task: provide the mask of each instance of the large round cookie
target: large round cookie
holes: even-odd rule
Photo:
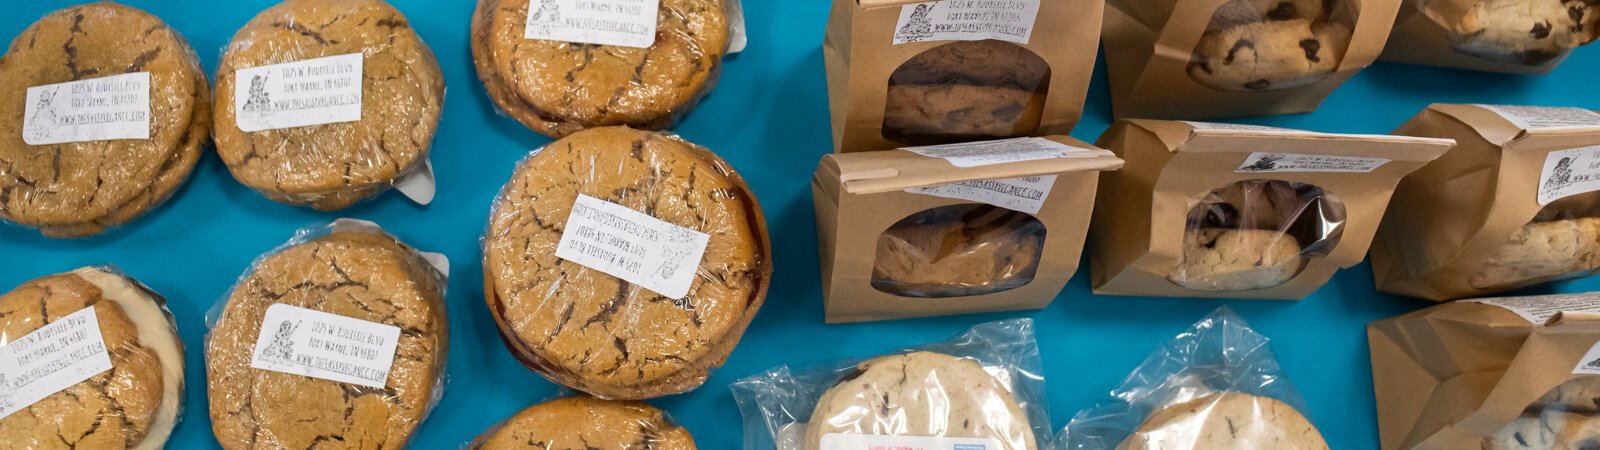
[[[645,403],[632,401],[607,401],[584,396],[563,398],[542,403],[523,410],[477,438],[470,447],[474,450],[629,449],[676,450],[695,450],[696,446],[688,430],[671,422],[661,411]]]
[[[1495,289],[1512,288],[1581,274],[1600,269],[1600,218],[1579,218],[1579,219],[1532,223],[1521,228],[1511,237],[1510,241],[1499,248],[1482,269],[1469,280],[1472,286],[1482,289]]]
[[[1542,65],[1561,57],[1577,47],[1593,41],[1600,36],[1600,6],[1591,1],[1579,0],[1482,0],[1473,4],[1454,26],[1454,48],[1463,53],[1486,59],[1529,65]]]
[[[1204,34],[1196,48],[1188,68],[1189,75],[1200,84],[1216,90],[1254,92],[1282,90],[1309,85],[1328,77],[1338,68],[1351,38],[1351,28],[1334,22],[1314,22],[1305,18],[1255,23],[1208,31]]]
[[[609,126],[580,132],[552,143],[523,162],[506,185],[491,214],[488,235],[484,238],[486,300],[511,351],[528,366],[558,383],[603,397],[637,399],[684,392],[702,384],[709,369],[719,366],[732,349],[764,299],[772,269],[765,223],[753,194],[735,171],[713,153],[670,135]],[[606,274],[554,256],[573,205],[579,193],[611,202],[711,236],[688,296],[673,300]]]
[[[216,324],[209,334],[206,357],[211,420],[218,441],[227,449],[284,448],[401,449],[427,413],[439,387],[449,342],[442,290],[437,273],[419,254],[384,233],[363,229],[340,230],[281,250],[258,261],[252,271],[232,290]],[[386,387],[379,389],[272,371],[251,368],[252,353],[268,306],[281,303],[398,327],[403,330]]]
[[[572,43],[524,38],[530,3],[525,0],[479,0],[472,27],[472,46],[478,73],[491,97],[501,109],[530,128],[556,138],[587,128],[620,124],[645,129],[664,129],[689,109],[713,85],[731,38],[725,0],[661,0],[655,44],[647,48]]]
[[[1286,283],[1298,274],[1302,265],[1301,250],[1294,237],[1278,231],[1246,229],[1199,228],[1186,232],[1183,259],[1180,264],[1168,278],[1174,283],[1189,289],[1204,291],[1240,291],[1266,288]]]
[[[445,88],[438,62],[403,14],[382,0],[288,0],[260,13],[236,33],[219,67],[215,105],[217,151],[237,180],[271,198],[284,203],[309,205],[320,210],[339,210],[391,187],[396,180],[419,169],[425,161],[440,120]],[[241,131],[235,117],[236,70],[353,53],[363,53],[362,109],[360,121],[249,132]]]
[[[856,371],[823,394],[812,412],[806,432],[805,450],[820,450],[823,437],[832,433],[921,436],[988,438],[998,441],[1000,450],[1035,450],[1037,446],[1030,419],[1009,388],[976,361],[933,352],[917,352],[880,357],[859,363]]]
[[[1275,399],[1236,392],[1224,392],[1205,396],[1183,403],[1168,406],[1149,416],[1130,437],[1118,446],[1118,450],[1158,450],[1171,449],[1206,450],[1275,450],[1286,449],[1309,450],[1328,450],[1328,446],[1316,428],[1300,413],[1293,408]]]
[[[5,337],[18,338],[85,308],[93,307],[113,368],[49,396],[0,420],[0,448],[41,450],[102,449],[157,450],[163,448],[174,427],[182,405],[184,381],[183,347],[170,314],[163,308],[163,300],[127,277],[94,267],[33,280],[0,297],[0,346]]]
[[[106,2],[72,7],[49,14],[18,36],[0,63],[0,102],[14,112],[0,116],[0,218],[42,230],[47,236],[75,237],[93,234],[134,219],[163,200],[187,178],[209,133],[207,114],[210,91],[197,57],[184,39],[156,17],[127,6]],[[38,86],[139,72],[151,73],[151,140],[109,140],[38,146],[27,145],[22,137],[27,89]]]

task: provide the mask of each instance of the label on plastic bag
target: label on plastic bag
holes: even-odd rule
[[[1072,153],[1089,151],[1046,139],[1033,137],[1000,140],[915,147],[907,147],[902,149],[924,156],[944,159],[958,167],[966,168],[1015,162],[1070,157]]]
[[[151,77],[149,72],[134,73],[32,87],[27,90],[22,133],[24,142],[30,145],[50,145],[64,143],[124,139],[151,139]]]
[[[1547,156],[1542,170],[1537,197],[1538,203],[1542,206],[1564,197],[1600,190],[1600,145],[1580,148],[1550,152]]]
[[[893,44],[897,45],[916,42],[998,40],[1025,45],[1029,42],[1040,5],[1040,0],[944,0],[903,5],[893,36]]]
[[[362,117],[364,55],[360,52],[242,69],[235,72],[234,101],[236,124],[243,132],[249,132],[359,121]]]
[[[263,319],[251,361],[252,368],[299,375],[375,388],[384,388],[395,357],[401,328],[280,303],[269,306]]]
[[[821,450],[1003,450],[1000,441],[990,438],[900,436],[830,433],[823,436],[820,447]]]
[[[640,48],[649,48],[655,43],[660,0],[530,0],[524,38]]]
[[[687,295],[709,242],[709,235],[692,229],[681,227],[614,203],[580,194],[573,206],[555,256],[613,276],[671,298],[682,298]]]
[[[1534,324],[1544,324],[1558,312],[1577,312],[1600,313],[1600,293],[1577,294],[1495,298],[1463,300],[1463,302],[1478,303],[1500,307],[1510,311]]]
[[[1037,214],[1054,185],[1058,176],[1052,175],[1005,179],[985,180],[976,180],[940,185],[907,189],[905,191],[911,193],[978,202],[1030,214]]]
[[[1235,172],[1244,173],[1291,172],[1314,173],[1368,173],[1392,161],[1382,158],[1278,153],[1252,152]]]
[[[4,418],[58,392],[113,368],[94,308],[89,307],[70,314],[0,347],[0,418]]]
[[[1476,105],[1499,115],[1520,128],[1531,130],[1552,130],[1593,128],[1600,127],[1600,113],[1580,108],[1498,105]]]

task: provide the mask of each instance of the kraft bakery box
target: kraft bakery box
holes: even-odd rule
[[[1135,120],[1118,122],[1096,143],[1126,160],[1125,170],[1103,174],[1089,245],[1093,289],[1097,294],[1180,297],[1299,299],[1319,289],[1336,271],[1358,264],[1366,254],[1396,184],[1404,177],[1438,157],[1454,144],[1448,139],[1322,133],[1252,126],[1164,121]]]
[[[898,318],[1044,308],[1058,295],[1078,267],[1100,171],[1117,170],[1123,163],[1109,152],[1071,138],[1050,136],[824,156],[811,183],[816,212],[826,318],[829,323],[872,321]]]
[[[927,2],[908,0],[834,0],[823,47],[835,152],[879,151],[911,146],[1065,134],[1079,121],[1096,58],[1104,0],[947,0]]]

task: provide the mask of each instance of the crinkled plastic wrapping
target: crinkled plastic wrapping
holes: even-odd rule
[[[49,14],[18,36],[0,63],[0,94],[8,105],[16,105],[0,121],[0,219],[37,230],[49,237],[68,238],[91,236],[130,222],[164,202],[184,183],[202,154],[211,132],[210,86],[198,57],[183,36],[156,17],[134,8],[107,2],[71,7]],[[117,139],[38,146],[26,145],[22,138],[27,90],[32,87],[126,74],[149,71],[151,78],[151,139]],[[40,108],[36,114],[50,114],[49,108]]]
[[[620,449],[693,450],[697,447],[690,433],[664,412],[646,403],[638,401],[604,400],[586,396],[567,396],[546,401],[528,408],[504,420],[482,433],[465,448],[472,450]]]
[[[1241,291],[1268,288],[1286,283],[1300,273],[1308,259],[1325,256],[1339,243],[1346,216],[1343,204],[1334,196],[1313,185],[1277,180],[1247,180],[1217,189],[1200,198],[1187,219],[1182,263],[1167,277],[1170,281],[1185,288],[1204,291]]]
[[[1040,125],[1051,74],[1049,65],[1044,59],[1022,46],[998,40],[952,42],[924,51],[905,62],[890,75],[882,129],[883,137],[893,142],[916,145],[936,144],[1028,136],[1035,135]]]
[[[989,439],[985,447],[1006,450],[1035,449],[1049,440],[1050,433],[1042,368],[1031,319],[1018,319],[980,324],[948,341],[923,345],[867,360],[830,362],[793,370],[786,364],[734,382],[731,388],[744,418],[745,450],[818,450],[838,448],[817,445],[829,436],[866,435]]]
[[[207,312],[206,361],[212,427],[222,448],[310,448],[325,440],[368,442],[376,448],[402,448],[443,395],[449,332],[444,300],[448,274],[440,255],[420,253],[370,222],[344,219],[299,230],[289,241],[256,259],[231,290]],[[284,304],[401,328],[401,334],[385,385],[382,389],[250,367],[268,306]]]
[[[1266,337],[1255,332],[1244,320],[1224,306],[1162,345],[1126,378],[1122,385],[1111,392],[1112,398],[1077,413],[1059,436],[1054,450],[1130,450],[1151,449],[1174,450],[1206,448],[1261,449],[1328,449],[1326,442],[1300,411],[1305,411],[1303,399],[1280,368]]]
[[[1193,52],[1187,71],[1194,80],[1204,86],[1223,91],[1256,92],[1283,90],[1310,85],[1328,77],[1338,70],[1351,41],[1356,9],[1348,0],[1232,0],[1218,8]]]
[[[53,394],[0,419],[0,442],[8,448],[126,448],[136,450],[161,450],[181,417],[184,405],[184,346],[178,334],[175,319],[166,306],[165,299],[113,266],[95,266],[33,280],[0,297],[0,349],[51,323],[88,308],[94,309],[112,368]],[[12,383],[23,383],[0,376],[0,405],[23,400],[9,398]],[[68,376],[56,371],[54,376]]]
[[[1459,53],[1491,61],[1529,66],[1540,66],[1562,58],[1578,47],[1600,39],[1600,2],[1589,0],[1435,0],[1431,2],[1417,2],[1431,19],[1440,24],[1449,36],[1451,47]],[[1430,4],[1434,2],[1450,6],[1440,8]]]
[[[1520,228],[1498,249],[1483,268],[1468,280],[1474,289],[1508,290],[1553,281],[1585,277],[1600,272],[1600,193],[1587,193],[1564,198],[1546,205],[1530,223]]]
[[[441,118],[446,89],[438,61],[401,12],[382,0],[288,0],[264,11],[240,29],[226,49],[217,72],[216,121],[217,151],[237,181],[276,201],[328,211],[339,210],[390,189],[414,176],[432,180],[426,161]],[[360,121],[243,132],[236,115],[235,89],[251,89],[266,82],[260,77],[250,80],[236,79],[238,70],[357,53],[363,54]],[[271,93],[264,90],[249,97],[271,105]],[[432,195],[411,196],[424,204]],[[292,109],[279,114],[309,114]]]
[[[1032,215],[988,205],[960,204],[922,211],[900,221],[880,235],[877,245],[872,284],[878,291],[906,297],[937,298],[984,295],[1021,287],[1032,281],[1037,271],[1046,235],[1045,225]]]
[[[648,48],[587,44],[525,38],[532,2],[525,0],[479,0],[473,19],[471,41],[477,73],[498,111],[545,135],[559,138],[587,128],[621,125],[650,130],[668,130],[715,87],[723,61],[742,26],[733,19],[743,12],[738,0],[662,0],[654,44]],[[543,0],[534,14],[559,21],[560,13],[552,0]]]
[[[1489,450],[1523,448],[1546,449],[1583,449],[1600,448],[1600,409],[1596,403],[1600,396],[1600,377],[1590,376],[1576,378],[1555,387],[1532,404],[1518,417],[1498,431],[1484,439],[1484,449]]]

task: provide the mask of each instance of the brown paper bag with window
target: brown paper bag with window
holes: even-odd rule
[[[834,0],[823,48],[836,152],[878,151],[910,146],[1068,133],[1080,118],[1094,65],[1104,0],[946,0],[927,2],[908,0]]]
[[[1438,157],[1453,145],[1450,140],[1407,137],[1329,134],[1251,126],[1162,121],[1132,120],[1115,123],[1097,144],[1116,153],[1128,163],[1123,171],[1104,174],[1090,237],[1090,260],[1094,290],[1098,294],[1185,297],[1299,299],[1317,290],[1338,270],[1358,264],[1366,253],[1398,180]]]
[[[1600,3],[1589,0],[1405,0],[1381,59],[1389,61],[1472,70],[1508,73],[1541,74],[1551,72],[1575,49],[1600,37]]]
[[[1586,276],[1600,269],[1600,191],[1600,137],[1600,114],[1583,109],[1434,104],[1397,130],[1395,134],[1455,139],[1459,146],[1401,183],[1372,250],[1372,265],[1379,290],[1438,301],[1483,296],[1546,282]]]
[[[913,317],[1043,308],[1051,302],[1075,273],[1081,256],[1100,171],[1116,170],[1123,163],[1109,152],[1071,138],[1054,136],[899,150],[827,155],[822,159],[812,183],[817,222],[826,317],[829,323],[856,322]]]

